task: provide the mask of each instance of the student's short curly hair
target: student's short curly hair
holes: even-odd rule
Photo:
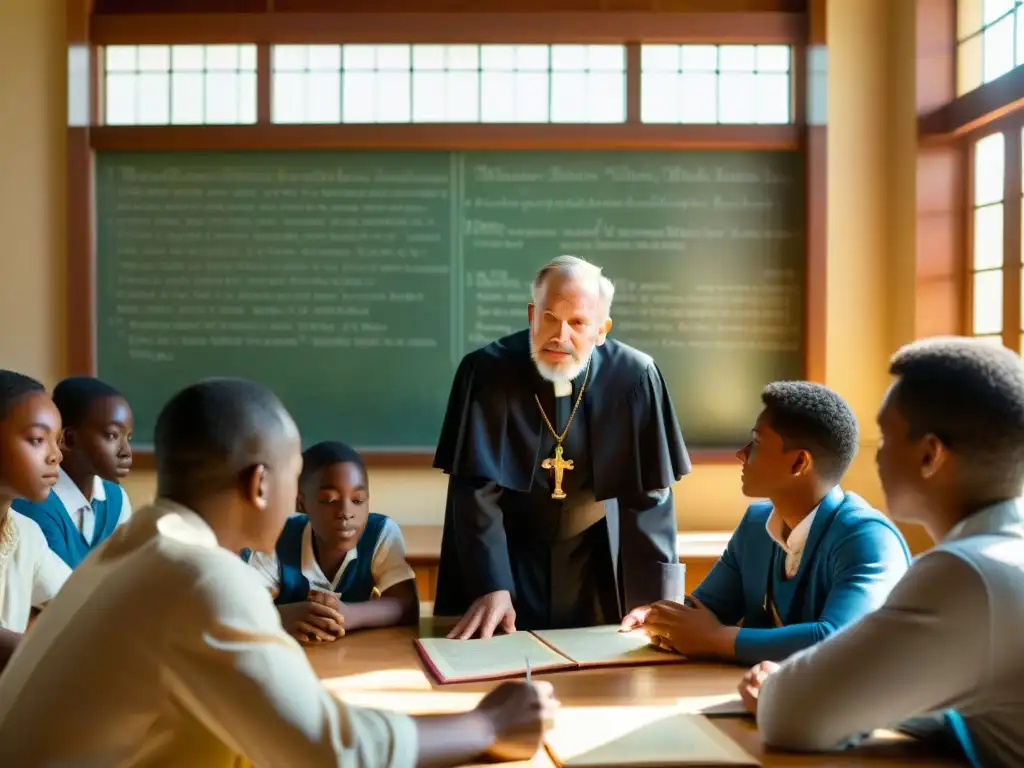
[[[858,423],[850,407],[843,398],[834,391],[822,385],[804,381],[782,381],[769,384],[762,393],[762,401],[765,407],[765,416],[770,426],[780,435],[787,450],[801,449],[810,452],[819,476],[830,482],[838,482],[846,472],[857,453],[859,436]]]
[[[12,370],[0,369],[0,420],[5,419],[18,401],[29,395],[37,393],[45,393],[45,388],[38,380]]]
[[[305,482],[310,476],[331,464],[352,463],[357,465],[365,472],[364,462],[358,451],[344,443],[333,441],[327,441],[318,443],[306,449],[302,454],[303,464],[299,482]]]
[[[971,338],[945,336],[920,340],[904,346],[891,359],[889,372],[899,378],[892,392],[893,404],[908,424],[908,437],[914,440],[931,433],[951,450],[970,464],[974,475],[983,474],[1001,482],[1024,483],[1024,365],[1019,357],[1008,349]]]
[[[95,402],[109,398],[123,398],[122,394],[112,386],[95,377],[85,376],[73,376],[63,380],[56,385],[52,395],[54,402],[61,414],[64,427],[78,428],[87,418],[89,410]]]

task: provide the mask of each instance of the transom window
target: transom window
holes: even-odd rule
[[[104,53],[105,77],[105,122],[110,125],[248,124],[256,123],[256,46],[252,44],[232,45],[168,45],[106,46]]]
[[[958,49],[957,90],[958,96],[968,92],[1005,74],[1024,62],[1024,0],[958,0]]]
[[[784,124],[792,121],[791,92],[791,52],[789,46],[767,45],[643,45],[641,56],[641,120],[646,123],[699,123]]]
[[[273,51],[273,121],[279,123],[619,123],[625,121],[625,47],[618,45],[276,45]]]

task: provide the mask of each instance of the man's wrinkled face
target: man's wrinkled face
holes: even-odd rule
[[[574,380],[586,367],[595,346],[603,344],[612,321],[607,316],[607,309],[602,303],[596,281],[582,281],[553,273],[539,287],[535,303],[528,306],[531,356],[540,374],[551,382]]]

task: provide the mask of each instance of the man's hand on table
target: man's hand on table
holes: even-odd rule
[[[513,607],[510,591],[503,590],[486,594],[474,601],[467,611],[447,636],[448,638],[469,639],[475,637],[490,638],[499,627],[506,633],[515,632],[515,622],[516,614]]]
[[[724,626],[713,613],[691,595],[682,603],[666,600],[632,610],[623,620],[620,627],[623,632],[642,628],[651,639],[652,644],[664,650],[671,650],[685,656],[698,657],[711,657],[729,659],[733,657],[737,628]]]
[[[756,716],[759,692],[764,680],[780,668],[779,664],[769,661],[764,661],[751,668],[743,677],[738,687],[742,700],[748,711]]]

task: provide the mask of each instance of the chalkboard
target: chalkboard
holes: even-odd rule
[[[567,252],[598,262],[616,284],[612,336],[652,354],[666,376],[690,448],[732,448],[745,442],[765,382],[803,374],[804,200],[802,154],[782,151],[668,152],[641,151],[547,152],[294,151],[290,152],[102,152],[97,159],[97,374],[123,390],[134,408],[139,447],[150,445],[156,414],[172,392],[199,378],[222,375],[256,378],[277,391],[298,421],[305,442],[340,438],[366,450],[419,452],[435,446],[455,366],[466,352],[525,326],[532,277],[543,262]]]

